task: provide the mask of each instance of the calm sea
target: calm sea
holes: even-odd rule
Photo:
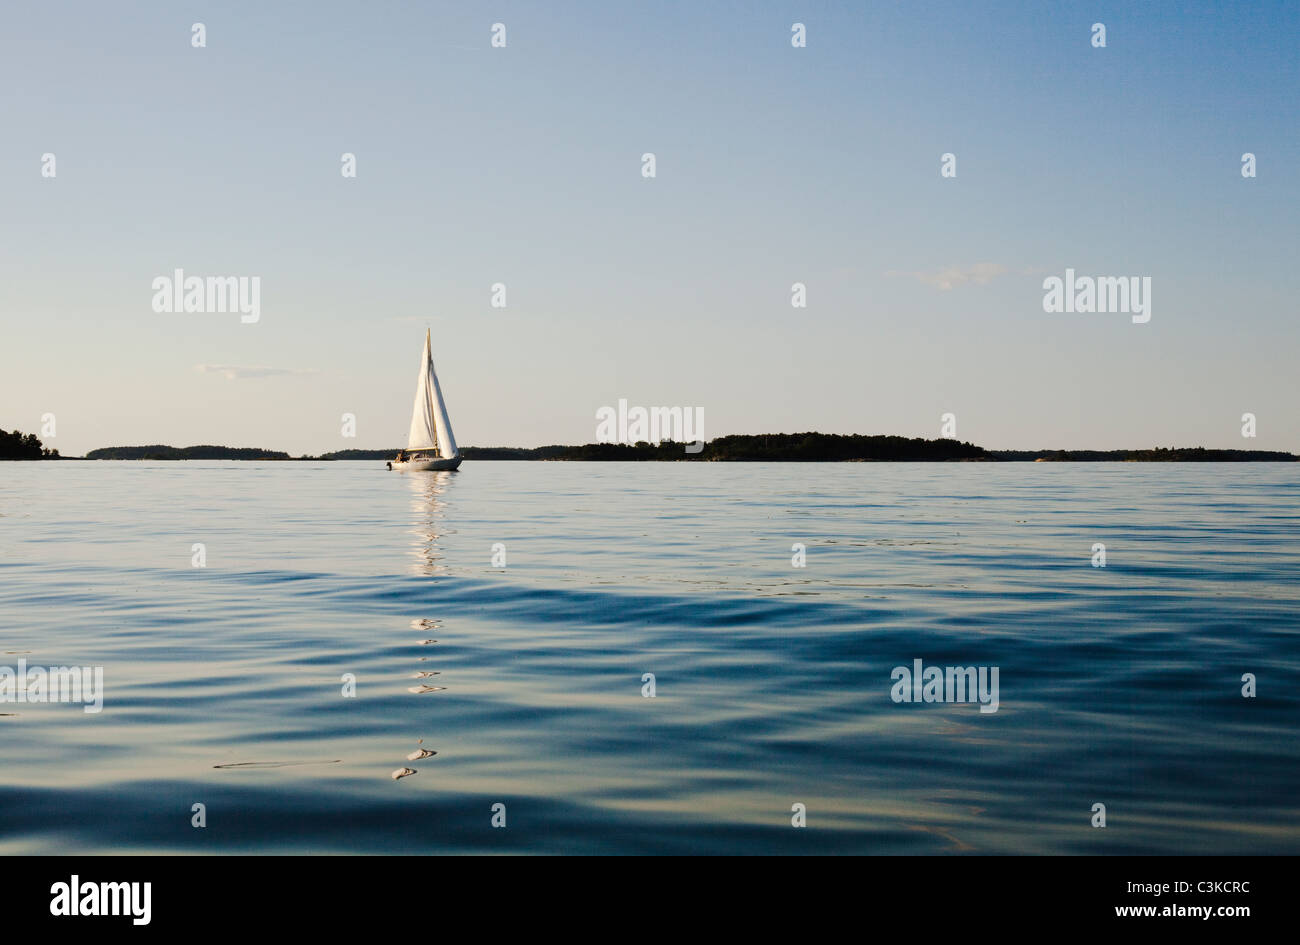
[[[104,698],[99,714],[71,704],[0,703],[0,852],[1055,853],[1300,853],[1300,464],[692,464],[468,463],[457,473],[396,475],[377,463],[0,463],[0,666],[103,666]],[[891,671],[922,665],[998,668],[1000,705],[894,702]],[[1242,697],[1245,673],[1255,674],[1257,697]],[[1105,544],[1106,567],[1093,567],[1095,543]],[[1093,827],[1095,804],[1105,804],[1106,828]]]

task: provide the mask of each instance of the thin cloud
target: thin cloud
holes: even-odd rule
[[[259,378],[281,376],[303,376],[316,373],[313,371],[257,366],[213,365],[195,365],[195,369],[201,373],[215,373],[223,375],[228,380]]]
[[[1009,271],[1005,265],[993,263],[977,263],[970,265],[954,265],[935,271],[902,271],[892,270],[885,273],[886,276],[902,276],[916,279],[924,284],[930,285],[942,291],[949,291],[958,286],[967,285],[986,285],[994,279],[1005,274]]]

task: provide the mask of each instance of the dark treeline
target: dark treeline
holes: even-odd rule
[[[288,453],[257,448],[238,448],[209,445],[200,445],[181,448],[164,445],[150,445],[129,447],[110,447],[93,450],[86,455],[86,459],[143,460],[287,460],[292,458]]]
[[[461,454],[468,460],[659,461],[939,461],[988,458],[980,447],[951,440],[929,440],[898,437],[803,433],[799,434],[739,435],[721,437],[708,442],[700,452],[689,453],[684,443],[664,441],[657,445],[645,442],[634,444],[595,443],[575,446],[552,445],[535,448],[489,447],[464,447]],[[321,459],[392,459],[395,450],[348,450],[325,454]]]
[[[24,434],[16,430],[9,432],[0,429],[0,460],[35,460],[60,458],[57,449],[44,448],[41,440],[34,434]]]
[[[792,434],[750,435],[733,435],[720,437],[709,442],[699,457],[719,461],[944,461],[988,459],[987,452],[980,447],[950,439],[931,440],[896,436],[838,435],[809,432]]]
[[[711,440],[697,453],[687,453],[685,444],[672,442],[625,444],[595,443],[575,446],[553,445],[534,448],[494,447],[464,447],[461,454],[468,460],[652,461],[791,462],[857,461],[861,462],[1024,461],[1250,462],[1255,461],[1296,461],[1297,455],[1279,451],[1206,449],[1202,447],[1129,450],[987,450],[973,444],[947,439],[932,440],[894,436],[839,435],[811,432],[792,434],[730,435]],[[236,448],[206,445],[181,448],[162,445],[104,448],[91,451],[86,459],[211,460],[342,460],[383,461],[392,459],[399,449],[372,450],[348,449],[315,456],[291,457],[288,453],[257,448]],[[36,455],[29,455],[31,436],[3,434],[8,437],[18,437],[26,455],[3,458],[41,458],[39,441],[35,441]]]

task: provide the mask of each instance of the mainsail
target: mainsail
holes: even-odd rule
[[[407,449],[411,451],[424,451],[436,449],[442,458],[453,458],[459,455],[431,356],[430,334],[427,330],[418,378]]]

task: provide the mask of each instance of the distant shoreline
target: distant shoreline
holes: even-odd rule
[[[707,442],[699,452],[687,452],[685,443],[665,443],[558,445],[530,448],[496,447],[465,447],[460,451],[467,461],[514,461],[843,462],[1296,462],[1300,456],[1282,451],[1208,449],[1195,447],[1124,450],[990,450],[957,440],[810,433],[724,436]],[[203,445],[180,448],[162,445],[110,447],[92,450],[83,459],[142,460],[389,461],[399,450],[345,450],[295,457],[287,453],[263,449]]]

